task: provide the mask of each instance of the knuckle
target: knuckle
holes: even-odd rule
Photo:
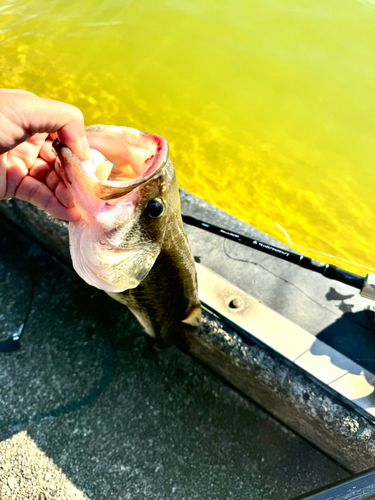
[[[75,121],[84,121],[84,117],[82,111],[78,108],[72,105],[70,105],[70,109],[72,117]]]

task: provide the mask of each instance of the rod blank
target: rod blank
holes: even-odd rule
[[[301,254],[297,254],[251,238],[197,219],[187,215],[182,215],[182,219],[186,224],[191,225],[233,241],[283,260],[320,274],[326,277],[343,283],[358,289],[362,290],[365,284],[366,278],[337,267],[333,265],[323,263],[305,256]]]

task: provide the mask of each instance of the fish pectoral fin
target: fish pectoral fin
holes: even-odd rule
[[[202,312],[200,304],[195,304],[190,310],[188,314],[185,319],[182,320],[182,323],[186,324],[192,327],[197,327],[201,320],[202,314]]]

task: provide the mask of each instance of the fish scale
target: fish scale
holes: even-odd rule
[[[71,254],[74,268],[86,282],[103,290],[116,300],[126,305],[134,314],[149,334],[168,342],[175,342],[183,347],[187,345],[190,331],[197,326],[201,318],[201,308],[198,296],[196,269],[181,217],[178,185],[167,142],[163,138],[125,127],[94,125],[86,129],[90,147],[100,153],[98,161],[85,162],[84,166],[68,148],[56,140],[53,145],[56,156],[56,169],[65,181],[81,214],[81,220],[70,224],[69,230]],[[108,172],[108,179],[96,178],[97,162],[104,161],[101,155],[115,166]],[[129,176],[124,182],[124,172]]]

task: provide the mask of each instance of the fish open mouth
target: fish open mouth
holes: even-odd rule
[[[96,125],[85,128],[93,156],[87,161],[82,163],[67,147],[56,141],[52,144],[57,156],[58,169],[68,188],[82,217],[77,223],[70,223],[69,231],[71,254],[75,270],[89,284],[108,292],[120,292],[137,286],[150,270],[160,252],[161,244],[149,238],[139,221],[140,213],[137,207],[142,195],[143,185],[163,172],[163,167],[167,164],[169,153],[167,141],[161,137],[125,127]]]
[[[68,158],[73,154],[55,140],[53,146],[57,154],[61,154],[68,161],[79,170],[79,174],[91,180],[90,188],[97,197],[103,200],[113,199],[124,195],[152,177],[158,171],[164,166],[169,154],[168,143],[164,138],[151,134],[144,133],[131,128],[110,126],[94,125],[86,128],[86,132],[89,142],[92,155],[88,162],[73,162]],[[67,186],[71,185],[68,180]]]

